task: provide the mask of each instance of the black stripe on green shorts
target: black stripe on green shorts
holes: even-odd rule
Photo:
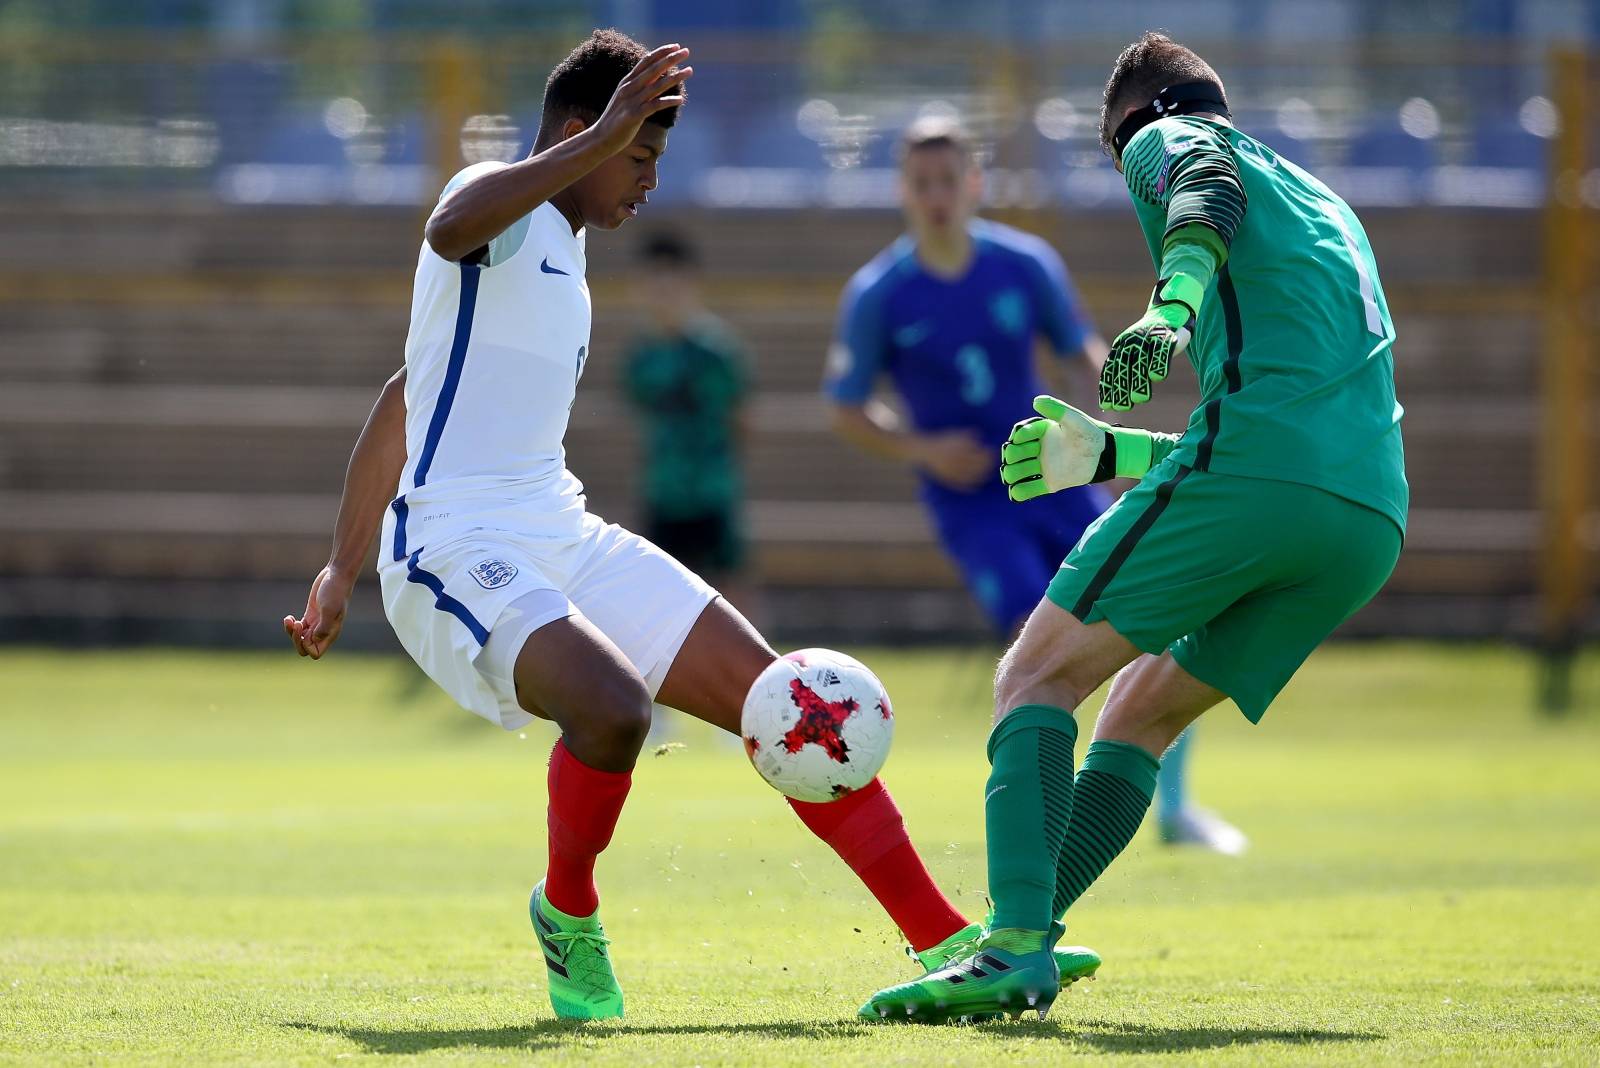
[[[1086,587],[1070,612],[1079,619],[1083,620],[1142,537],[1166,508],[1176,487],[1192,471],[1189,467],[1179,466],[1176,473],[1157,487],[1153,501],[1125,533]]]

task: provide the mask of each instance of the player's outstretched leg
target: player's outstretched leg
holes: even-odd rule
[[[869,786],[829,803],[788,802],[802,822],[854,871],[919,953],[946,945],[945,960],[964,943],[970,946],[978,930],[953,906],[933,880],[909,838],[902,815],[888,790],[876,779]],[[778,656],[739,612],[721,598],[706,607],[681,647],[657,695],[657,700],[738,735],[744,699],[754,681]]]
[[[838,854],[885,909],[910,943],[914,954],[949,943],[953,950],[964,932],[977,931],[939,889],[914,846],[897,805],[880,780],[875,779],[867,786],[833,802],[815,803],[786,799],[804,825]]]
[[[528,636],[516,658],[514,672],[518,702],[530,713],[554,720],[563,730],[552,752],[548,775],[548,871],[530,898],[530,917],[547,970],[550,1002],[558,1017],[581,1020],[621,1017],[624,997],[612,969],[607,939],[599,918],[599,898],[594,879],[595,859],[608,847],[631,784],[631,771],[650,726],[650,699],[642,679],[615,646],[580,614],[541,626]]]

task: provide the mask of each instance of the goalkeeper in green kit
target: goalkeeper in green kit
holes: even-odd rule
[[[1124,176],[1159,277],[1149,309],[1113,342],[1100,382],[1100,407],[1120,414],[1147,400],[1178,356],[1189,356],[1203,396],[1181,437],[1110,425],[1049,396],[1037,398],[1038,418],[1018,423],[1003,450],[1001,472],[1015,502],[1117,475],[1141,480],[1084,533],[999,666],[985,803],[989,888],[995,906],[985,936],[972,953],[916,980],[878,992],[860,1011],[864,1017],[933,1022],[1047,1012],[1063,981],[1050,951],[1065,930],[1059,919],[1131,840],[1150,802],[1162,753],[1188,724],[1227,697],[1255,723],[1313,649],[1384,585],[1401,550],[1408,500],[1391,350],[1394,331],[1366,235],[1350,208],[1319,181],[1231,125],[1222,81],[1204,59],[1162,35],[1148,33],[1123,51],[1105,87],[1100,138]],[[1075,776],[1076,707],[1114,674],[1115,680]]]

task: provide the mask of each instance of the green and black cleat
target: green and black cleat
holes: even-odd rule
[[[907,947],[907,955],[919,964],[925,972],[933,972],[975,953],[985,934],[985,927],[974,922],[934,946],[919,952]],[[1052,950],[1059,972],[1061,986],[1066,987],[1082,979],[1093,979],[1102,964],[1102,959],[1096,951],[1086,946],[1058,946]]]
[[[546,963],[551,1005],[559,1018],[575,1021],[623,1017],[623,994],[613,972],[607,948],[609,943],[596,913],[588,917],[572,917],[555,908],[544,896],[542,880],[534,889],[530,901],[530,917]]]
[[[915,980],[879,991],[858,1011],[861,1019],[924,1023],[981,1022],[1007,1016],[1016,1019],[1031,1011],[1044,1020],[1059,992],[1062,980],[1051,945],[1065,930],[1057,923],[1049,932],[1003,929],[989,932],[971,953]]]

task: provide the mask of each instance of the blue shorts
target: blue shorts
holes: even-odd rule
[[[1111,497],[1098,486],[1085,486],[1016,504],[1003,497],[959,508],[933,507],[933,520],[938,537],[997,634],[1006,639],[1021,625],[1041,599],[1064,559],[1077,544],[1085,530],[1111,505]]]

